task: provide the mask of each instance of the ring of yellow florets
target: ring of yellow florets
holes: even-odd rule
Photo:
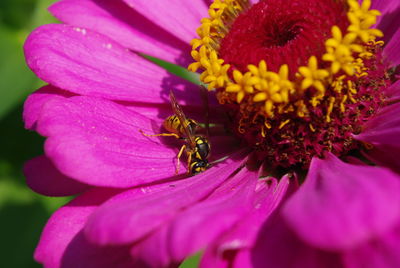
[[[262,107],[260,112],[266,119],[272,118],[276,115],[296,111],[299,118],[307,115],[307,102],[315,107],[322,103],[323,98],[328,98],[328,105],[325,116],[326,123],[331,121],[330,115],[336,106],[343,112],[346,102],[355,103],[354,95],[358,92],[351,77],[362,77],[367,75],[364,60],[368,59],[374,55],[370,51],[371,45],[382,45],[383,41],[375,42],[376,38],[384,36],[380,30],[371,28],[380,12],[376,10],[370,10],[371,0],[366,0],[360,5],[357,0],[347,0],[348,10],[347,16],[350,24],[344,34],[338,26],[333,26],[331,30],[333,36],[324,42],[326,51],[319,63],[316,56],[311,56],[308,61],[308,66],[300,66],[291,80],[288,65],[282,65],[278,72],[269,71],[266,62],[262,60],[258,65],[248,65],[248,71],[243,73],[238,70],[230,71],[231,66],[218,57],[219,44],[229,30],[233,22],[238,15],[248,9],[251,5],[248,0],[215,0],[209,9],[209,18],[201,19],[201,25],[197,30],[198,38],[191,41],[192,49],[191,54],[195,62],[189,65],[188,70],[195,72],[202,69],[200,80],[207,85],[209,90],[217,88],[223,91],[219,98],[220,103],[235,103],[240,104],[245,98],[249,101]],[[282,127],[289,122],[285,120],[279,125]],[[269,129],[267,120],[264,126]],[[260,132],[266,132],[263,126]]]

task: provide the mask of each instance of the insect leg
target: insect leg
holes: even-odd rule
[[[147,137],[151,137],[166,136],[170,136],[174,137],[178,139],[180,139],[180,136],[174,133],[169,133],[153,134],[147,134],[145,133],[141,130],[138,131],[143,135]]]
[[[185,150],[186,149],[186,145],[185,144],[183,145],[182,146],[177,156],[177,160],[179,161],[177,161],[176,174],[179,174],[180,162],[180,158]]]
[[[188,169],[187,170],[187,174],[190,174],[191,172],[191,168],[192,154],[190,153],[188,154],[187,165]]]

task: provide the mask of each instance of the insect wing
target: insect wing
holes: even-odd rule
[[[170,91],[170,99],[173,111],[178,118],[185,132],[186,137],[189,141],[191,147],[194,148],[196,145],[193,134],[189,129],[186,123],[188,122],[186,117],[182,109],[178,103],[172,91]]]
[[[209,137],[209,110],[208,93],[207,88],[203,86],[200,86],[200,92],[204,108],[205,112],[204,110],[205,118],[205,122],[206,136]]]

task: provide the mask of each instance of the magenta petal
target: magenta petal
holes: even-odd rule
[[[63,99],[72,95],[68,92],[63,91],[50,85],[48,85],[39,89],[30,95],[26,100],[24,104],[23,117],[25,124],[26,129],[34,129],[39,116],[40,116],[41,111],[44,104],[53,99]]]
[[[152,267],[156,268],[161,267],[178,267],[179,263],[173,261],[171,257],[170,250],[168,246],[168,236],[167,227],[168,226],[164,225],[156,231],[139,242],[134,244],[131,249],[130,253],[132,258],[141,262],[147,267]]]
[[[371,9],[375,9],[379,10],[382,14],[384,17],[388,13],[390,14],[397,10],[400,6],[400,4],[398,1],[394,0],[374,0],[371,5]]]
[[[380,237],[379,240],[373,240],[368,243],[366,243],[355,249],[344,253],[343,260],[347,268],[383,268],[400,267],[400,254],[399,256],[400,248],[400,228],[399,224],[394,230]]]
[[[140,261],[151,267],[167,267],[176,266],[185,258],[193,253],[198,251],[207,244],[220,232],[225,230],[243,215],[242,211],[247,211],[245,202],[246,203],[252,199],[257,174],[243,169],[240,173],[227,181],[205,200],[191,207],[184,211],[175,219],[169,224],[164,225],[132,246],[131,254],[133,259]],[[213,226],[208,228],[209,223]],[[190,236],[190,240],[186,239]]]
[[[168,98],[169,90],[181,89],[185,87],[194,89],[195,85],[167,73],[167,71],[146,60],[107,37],[89,30],[65,25],[53,24],[39,27],[28,38],[24,47],[27,64],[41,79],[55,86],[78,94],[95,96],[109,99],[153,103],[164,103]],[[196,98],[192,97],[194,102],[198,102]]]
[[[65,196],[74,195],[80,193],[89,188],[89,186],[81,183],[65,176],[58,171],[47,157],[43,156],[40,156],[26,162],[23,169],[25,177],[26,177],[28,186],[37,193],[48,196]]]
[[[205,253],[202,258],[202,267],[228,267],[228,264],[233,262],[238,263],[249,262],[248,250],[252,248],[262,225],[280,203],[287,192],[289,184],[289,178],[285,175],[277,184],[274,178],[271,186],[267,187],[266,181],[260,180],[258,183],[260,187],[255,195],[253,205],[253,209],[248,212],[231,230],[221,235],[221,237],[206,249]],[[248,267],[246,266],[236,266],[239,267]]]
[[[177,216],[170,225],[170,230],[169,239],[171,254],[175,260],[183,260],[199,251],[220,235],[224,233],[245,216],[252,209],[252,202],[255,196],[255,185],[257,181],[258,173],[255,171],[250,171],[244,168],[233,177],[229,183],[225,183],[222,187],[217,189],[218,193],[215,197],[211,196],[205,200],[192,206]],[[235,187],[229,186],[232,183],[238,185]]]
[[[117,267],[115,266],[105,266],[109,264],[110,257],[114,257],[117,252],[110,251],[106,248],[100,249],[87,243],[81,233],[82,228],[88,216],[102,203],[113,195],[117,193],[115,190],[100,189],[95,189],[80,196],[65,206],[56,211],[48,221],[44,229],[34,255],[36,261],[41,263],[48,268],[71,267]],[[90,261],[92,266],[85,266],[85,261],[87,265]],[[88,258],[81,258],[85,253]],[[128,254],[124,257],[130,259]]]
[[[87,97],[72,97],[64,100],[54,100],[46,104],[39,120],[37,129],[40,134],[47,137],[45,148],[46,154],[53,162],[58,169],[64,174],[82,182],[92,185],[116,187],[128,187],[150,182],[175,175],[175,165],[176,155],[179,145],[175,147],[169,147],[161,142],[159,138],[144,137],[138,130],[142,130],[148,134],[160,131],[152,129],[160,126],[149,119],[110,101]],[[166,138],[167,142],[171,140],[175,142],[174,138]]]
[[[233,262],[232,267],[240,268],[244,268],[248,267],[249,268],[254,267],[253,264],[251,257],[251,251],[248,249],[244,249],[246,250],[241,250],[237,252],[235,258]]]
[[[365,124],[364,129],[359,135],[355,135],[354,137],[359,140],[367,142],[375,143],[390,144],[399,144],[400,122],[400,118],[398,115],[400,111],[400,104],[394,104],[384,108],[376,115],[372,118]]]
[[[253,210],[245,217],[241,221],[236,227],[223,236],[223,237],[218,243],[218,251],[222,252],[225,250],[235,250],[243,248],[250,248],[256,240],[259,229],[266,219],[267,219],[280,203],[285,195],[290,182],[289,177],[285,176],[279,180],[278,184],[273,185],[268,188],[263,189],[256,193],[256,199],[253,205]]]
[[[367,240],[378,236],[390,230],[400,218],[400,181],[397,175],[383,168],[346,164],[331,154],[323,160],[317,158],[313,159],[305,182],[300,188],[287,202],[283,211],[283,216],[293,230],[306,242],[316,247],[331,250],[342,250],[354,247]]]
[[[383,40],[386,43],[392,39],[393,35],[397,30],[400,22],[400,2],[393,0],[373,0],[371,7],[372,9],[376,9],[380,11],[382,15],[377,17],[377,22],[375,27],[379,29],[384,33]]]
[[[365,150],[363,153],[366,157],[376,164],[388,167],[399,173],[400,171],[400,159],[398,156],[400,152],[400,141],[399,137],[400,125],[400,119],[398,115],[400,112],[400,104],[393,104],[382,109],[377,115],[367,122],[365,128],[361,134],[355,136],[356,139],[366,142],[371,143],[373,149]],[[391,86],[396,86],[397,82]]]
[[[356,139],[371,143],[395,144],[398,143],[398,140],[400,136],[400,127],[390,127],[392,128],[384,129],[376,129],[368,131],[369,132],[365,131],[365,132],[355,136]]]
[[[204,198],[223,182],[241,165],[241,161],[229,159],[224,162],[198,175],[182,180],[170,183],[170,187],[163,191],[151,192],[144,192],[138,196],[139,189],[128,191],[117,199],[111,201],[100,208],[97,212],[93,214],[86,227],[86,233],[90,239],[101,245],[130,243],[148,234],[173,218],[181,210],[195,203]],[[241,155],[235,157],[243,159],[245,155]]]
[[[384,144],[374,144],[372,149],[368,150],[369,151],[364,152],[364,156],[369,159],[376,164],[377,164],[388,167],[395,171],[395,172],[400,173],[400,158],[398,157],[400,154],[400,141],[398,141],[397,144],[392,144],[388,145]]]
[[[190,49],[189,44],[179,40],[156,25],[151,21],[147,19],[128,6],[120,0],[100,0],[102,1],[88,0],[84,1],[80,0],[63,0],[54,4],[49,8],[50,12],[63,22],[73,25],[89,29],[105,35],[116,41],[131,50],[140,52],[178,64],[185,66],[192,60],[190,56]]]
[[[205,252],[202,257],[201,262],[199,267],[204,268],[226,268],[230,267],[237,268],[250,268],[254,267],[251,257],[251,251],[248,249],[243,249],[243,250],[232,252],[227,253],[224,260],[220,255],[218,259],[213,256],[210,256],[208,251]]]
[[[85,237],[83,231],[80,231],[69,244],[62,258],[62,263],[61,268],[67,268],[71,267],[84,268],[88,267],[99,268],[107,268],[111,267],[122,268],[148,268],[141,261],[133,260],[129,253],[130,248],[128,246],[108,247],[101,247],[90,243]]]
[[[325,252],[311,247],[300,240],[288,227],[279,213],[275,213],[264,225],[259,233],[257,242],[251,252],[252,267],[259,268],[269,267],[278,268],[337,268],[342,267],[339,256],[338,254]],[[314,227],[308,227],[312,229]]]
[[[400,52],[399,54],[400,48],[400,28],[398,28],[398,24],[400,20],[398,18],[397,23],[396,31],[386,45],[383,51],[383,54],[386,58],[390,65],[390,67],[394,67],[400,64]]]
[[[169,0],[167,5],[164,1],[154,0],[148,0],[144,1],[138,0],[124,0],[126,3],[148,19],[187,43],[190,43],[191,40],[196,37],[196,30],[200,25],[200,20],[208,15],[207,8],[203,0],[192,0],[188,1],[174,0]]]
[[[207,249],[202,256],[201,261],[199,267],[204,268],[223,268],[232,267],[231,264],[234,258],[234,256],[229,256],[226,258],[222,258],[222,256],[218,256],[216,257],[213,251],[212,251],[207,248]]]
[[[400,100],[400,80],[397,80],[396,82],[391,85],[391,86],[386,89],[385,90],[385,95],[390,98],[391,101],[396,101]]]

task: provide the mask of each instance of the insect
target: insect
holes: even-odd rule
[[[206,170],[210,165],[207,159],[209,157],[211,148],[208,139],[201,135],[197,135],[196,133],[200,127],[198,123],[194,120],[186,117],[181,107],[178,103],[172,91],[171,90],[169,96],[174,114],[166,118],[163,123],[164,128],[170,133],[164,133],[152,135],[146,134],[140,130],[143,135],[151,137],[162,136],[171,136],[185,141],[180,150],[177,156],[178,160],[176,170],[177,175],[179,172],[180,161],[179,160],[183,153],[187,155],[188,174],[197,174]]]

